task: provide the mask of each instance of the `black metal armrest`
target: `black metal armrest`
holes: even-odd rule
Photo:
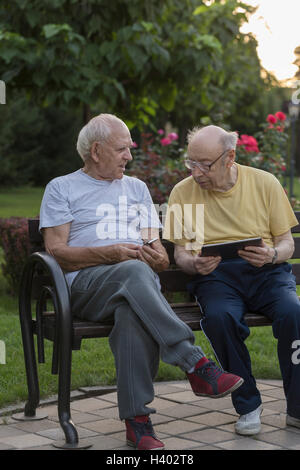
[[[58,354],[58,365],[60,370],[59,377],[59,397],[58,412],[61,425],[65,432],[67,443],[72,442],[78,442],[78,434],[70,419],[70,404],[69,400],[70,392],[70,381],[72,349],[72,318],[70,302],[70,295],[66,280],[62,270],[56,260],[52,256],[45,252],[34,252],[29,257],[25,265],[22,275],[19,293],[19,311],[23,343],[28,386],[29,392],[29,400],[25,407],[25,416],[35,416],[35,409],[39,402],[39,394],[36,363],[34,359],[35,354],[32,336],[32,324],[31,295],[34,273],[38,266],[42,266],[50,277],[52,298],[54,305],[56,316],[57,345],[59,345]],[[45,289],[49,290],[47,285]]]
[[[70,296],[69,291],[63,271],[53,256],[45,252],[34,252],[29,257],[25,265],[23,272],[20,286],[19,297],[22,306],[25,299],[28,299],[32,286],[32,281],[34,273],[38,265],[42,265],[50,277],[57,299],[59,312],[56,312],[66,318],[71,318],[70,303]]]

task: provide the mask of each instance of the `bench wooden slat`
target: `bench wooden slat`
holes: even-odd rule
[[[74,349],[79,349],[81,339],[108,337],[113,327],[113,322],[109,321],[99,323],[87,321],[76,318],[74,318],[73,325],[73,333]],[[200,325],[201,314],[198,305],[194,303],[181,303],[179,304],[171,304],[171,306],[178,317],[188,325],[193,331],[201,330]],[[46,339],[53,341],[55,336],[55,316],[54,312],[46,312],[43,319],[43,334]],[[251,313],[247,313],[245,316],[245,320],[249,327],[258,326],[265,326],[270,325],[273,323],[262,315]],[[37,328],[36,321],[33,319],[33,329],[35,333]]]
[[[300,237],[294,237],[295,249],[294,253],[293,254],[292,259],[300,259]]]
[[[300,283],[300,264],[295,264],[297,263],[293,264],[292,265],[292,271],[295,276],[296,280],[296,284],[299,285]]]
[[[181,292],[186,291],[186,284],[192,280],[194,277],[185,273],[179,269],[168,269],[158,274],[159,275],[162,291],[163,292]]]
[[[300,211],[295,211],[295,215],[298,221],[298,225],[295,227],[291,229],[292,233],[300,233]]]

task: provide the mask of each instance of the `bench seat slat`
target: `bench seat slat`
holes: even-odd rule
[[[73,338],[74,340],[78,339],[107,337],[110,333],[113,327],[113,323],[110,321],[98,323],[82,320],[74,317],[73,326]],[[186,304],[183,303],[179,304],[173,304],[173,309],[177,316],[195,331],[200,329],[200,322],[201,316],[199,308],[196,303],[188,303]],[[43,331],[45,339],[53,340],[55,333],[55,317],[54,312],[47,312],[43,319]],[[259,314],[247,313],[245,319],[248,326],[264,326],[271,325],[271,321],[264,316]],[[33,322],[33,329],[35,333],[37,328],[35,319]]]

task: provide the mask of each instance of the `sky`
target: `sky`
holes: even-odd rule
[[[300,0],[242,0],[246,3],[259,7],[255,14],[251,16],[248,23],[244,25],[241,30],[246,33],[251,32],[254,34],[258,42],[258,47],[257,51],[263,67],[274,74],[280,80],[286,83],[291,83],[297,69],[293,63],[296,57],[294,53],[295,48],[300,45]]]

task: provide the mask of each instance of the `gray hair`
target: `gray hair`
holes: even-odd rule
[[[225,150],[235,150],[236,148],[237,143],[238,139],[238,135],[237,132],[229,132],[219,127],[220,128],[218,128],[220,132],[219,141]],[[203,130],[209,128],[217,128],[217,126],[209,126],[203,127],[199,126],[194,128],[188,132],[187,139],[188,145],[192,140],[193,138]]]
[[[224,150],[236,150],[237,143],[238,139],[238,135],[237,132],[229,132],[225,131],[225,134],[221,136],[220,141],[222,143]]]
[[[188,144],[190,143],[195,136],[195,135],[199,133],[203,128],[202,126],[197,126],[193,128],[194,129],[189,130],[187,136],[187,140]]]
[[[117,117],[111,114],[101,114],[91,119],[79,132],[76,148],[80,156],[84,162],[90,157],[91,148],[93,143],[98,141],[102,142],[106,142],[112,134],[112,128],[115,123],[125,126],[127,125]]]

